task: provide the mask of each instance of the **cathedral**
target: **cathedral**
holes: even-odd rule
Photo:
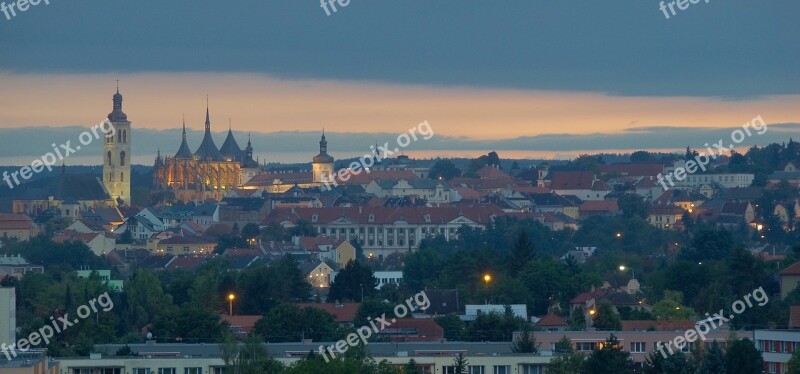
[[[243,150],[238,145],[230,128],[221,148],[217,148],[211,134],[210,114],[207,107],[204,136],[200,145],[196,151],[192,153],[187,142],[185,120],[183,124],[182,141],[176,154],[172,157],[157,155],[154,166],[153,187],[154,191],[170,190],[174,191],[176,199],[186,202],[192,200],[203,201],[209,199],[220,200],[233,189],[238,187],[245,183],[254,176],[260,173],[259,165],[253,158],[253,149],[251,143],[248,139],[247,147]]]
[[[128,119],[126,114],[122,111],[122,104],[123,98],[117,87],[117,91],[113,96],[113,108],[111,113],[107,117],[113,126],[114,132],[110,136],[105,138],[103,160],[103,184],[111,197],[116,201],[118,205],[130,205],[131,193],[131,185],[130,181],[131,171],[131,123]]]
[[[209,110],[207,106],[204,136],[198,149],[192,153],[187,142],[185,120],[183,124],[182,141],[175,155],[171,157],[163,156],[159,152],[154,164],[153,191],[173,191],[177,200],[185,202],[194,200],[201,201],[212,199],[219,201],[235,189],[258,189],[272,193],[284,192],[294,186],[305,187],[317,187],[333,176],[334,158],[327,154],[327,142],[323,133],[320,143],[320,153],[312,159],[312,171],[296,173],[300,177],[290,181],[286,180],[287,174],[274,175],[263,170],[253,158],[253,149],[250,139],[244,151],[239,147],[230,128],[221,147],[217,148],[212,137]]]

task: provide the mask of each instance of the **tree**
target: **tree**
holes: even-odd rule
[[[261,319],[257,321],[254,327],[254,333],[261,335],[270,342],[299,342],[303,339],[312,339],[316,341],[333,341],[337,334],[337,325],[332,316],[324,311],[313,307],[299,308],[296,304],[284,303],[274,308]]]
[[[520,230],[517,236],[511,255],[509,265],[510,275],[515,276],[535,257],[533,245],[529,239],[527,232],[523,230]]]
[[[413,358],[409,360],[409,361],[405,366],[403,370],[403,374],[423,374],[420,368],[417,367],[417,363]]]
[[[261,231],[258,225],[254,223],[248,223],[242,228],[241,233],[241,235],[245,240],[252,239],[259,237],[261,235]]]
[[[662,299],[653,305],[653,313],[657,318],[666,319],[672,319],[681,320],[690,318],[693,312],[690,308],[681,304],[683,300],[683,294],[678,291],[666,290]]]
[[[549,374],[575,374],[580,373],[586,359],[585,355],[581,353],[571,352],[571,353],[559,356],[551,360],[547,367],[546,372]]]
[[[464,332],[465,327],[465,323],[460,319],[458,315],[454,313],[451,313],[446,315],[440,316],[435,318],[436,323],[443,328],[444,332],[444,336],[446,340],[453,341],[459,341],[463,339],[462,337]]]
[[[468,362],[468,360],[464,357],[462,353],[458,353],[458,354],[454,359],[454,363],[452,367],[455,369],[454,372],[456,374],[467,374]]]
[[[581,374],[612,374],[633,373],[633,363],[630,354],[623,349],[615,335],[611,334],[601,346],[593,351],[593,352],[587,359],[581,369]]]
[[[517,353],[524,353],[539,354],[540,350],[540,343],[537,342],[535,337],[528,324],[526,323],[523,327],[521,334],[513,341],[511,346],[512,352]]]
[[[279,362],[270,356],[263,344],[263,337],[251,334],[244,339],[244,343],[240,346],[231,338],[227,338],[221,349],[226,367],[231,372],[242,374],[264,374],[281,373],[283,370],[283,365]]]
[[[441,178],[445,180],[450,180],[457,177],[461,176],[461,172],[453,163],[453,162],[447,159],[441,159],[436,162],[430,169],[429,177],[432,179],[437,179]]]
[[[720,344],[715,340],[709,345],[708,351],[705,357],[702,361],[698,370],[698,374],[726,374],[726,364],[724,351],[722,349]],[[800,374],[800,371],[793,373],[794,374]],[[790,361],[790,373],[791,371],[791,359]]]
[[[751,340],[745,338],[740,340],[736,340],[728,346],[725,358],[726,362],[725,367],[727,374],[755,374],[762,373],[764,366],[764,362],[760,352],[756,348]]]
[[[788,362],[788,369],[786,373],[787,374],[800,374],[800,350],[795,350],[792,354],[791,358]]]
[[[372,270],[368,266],[364,265],[360,262],[351,260],[347,264],[337,275],[330,288],[328,299],[343,301],[347,300],[361,302],[365,298],[373,295],[376,291],[377,281]]]
[[[618,200],[618,204],[623,213],[623,216],[627,218],[638,217],[643,219],[648,216],[647,210],[648,211],[647,205],[642,197],[636,194],[625,193]]]
[[[633,163],[650,163],[655,162],[655,160],[653,156],[650,152],[644,151],[635,151],[637,152],[633,152],[630,156],[630,162]]]
[[[622,329],[621,319],[610,304],[606,303],[600,303],[593,319],[593,327],[602,330],[611,330],[618,331]]]

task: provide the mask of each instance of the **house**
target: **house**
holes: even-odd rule
[[[217,244],[215,240],[200,236],[191,235],[182,231],[178,234],[173,234],[168,231],[161,234],[157,235],[149,239],[147,245],[152,254],[163,255],[184,254],[182,255],[197,254],[206,254],[213,253]]]
[[[743,224],[750,224],[755,218],[755,211],[753,205],[749,202],[742,202],[726,201],[722,207],[720,212],[720,216],[727,216],[734,217],[738,220]]]
[[[56,217],[77,218],[80,213],[96,208],[117,206],[117,202],[112,198],[97,175],[89,175],[67,174],[65,168],[62,167],[61,173],[52,173],[56,175],[35,180],[26,183],[25,188],[13,193],[13,213],[24,213],[32,217],[44,214],[51,214]]]
[[[232,316],[226,313],[219,316],[221,321],[228,324],[231,333],[240,338],[246,337],[248,335],[252,332],[255,326],[256,322],[264,317],[260,315],[234,315]]]
[[[560,195],[574,195],[583,200],[604,200],[606,195],[612,191],[604,182],[597,179],[592,171],[558,171],[553,173],[552,180],[549,187],[556,193]]]
[[[111,271],[106,269],[93,270],[84,269],[76,271],[78,277],[85,279],[91,277],[92,273],[97,274],[101,282],[116,292],[122,292],[124,282],[121,280],[113,280],[111,277]]]
[[[800,262],[797,262],[785,268],[779,272],[781,299],[785,299],[800,283]]]
[[[165,266],[165,270],[194,270],[209,259],[210,257],[202,255],[185,255],[181,256],[177,256]]]
[[[580,218],[583,219],[594,216],[604,216],[606,217],[616,215],[620,213],[620,209],[616,200],[587,200],[582,203],[579,208]]]
[[[430,307],[424,311],[424,313],[433,316],[445,315],[460,312],[460,303],[458,291],[457,289],[425,289],[425,293],[430,301]]]
[[[551,312],[546,315],[540,318],[536,321],[535,325],[543,330],[552,332],[557,331],[565,331],[569,329],[569,325],[564,318],[555,314]]]
[[[26,273],[44,273],[44,267],[40,265],[34,265],[20,255],[14,256],[4,255],[0,259],[0,279],[10,276],[18,279],[22,279]]]
[[[454,199],[459,195],[454,194],[447,182],[430,179],[416,179],[408,180],[404,179],[394,180],[383,180],[373,179],[370,183],[366,185],[365,191],[381,198],[392,197],[396,197],[415,196],[419,198],[424,199],[431,204],[444,204],[458,201]]]
[[[311,254],[316,255],[319,260],[328,262],[332,264],[336,264],[340,267],[344,267],[348,262],[356,259],[356,250],[354,246],[346,240],[335,240],[329,237],[317,236],[319,237],[302,237],[297,244],[307,252]]]
[[[329,288],[333,279],[331,277],[331,273],[333,273],[333,269],[327,264],[319,260],[314,260],[299,265],[301,271],[309,284],[316,288]]]
[[[83,233],[73,230],[64,230],[56,234],[52,239],[53,242],[58,243],[70,242],[74,241],[84,243],[92,252],[98,256],[103,256],[113,251],[116,247],[116,237],[112,234],[104,231],[99,233],[97,232]]]
[[[204,203],[196,206],[194,211],[193,218],[193,222],[203,227],[207,228],[216,223],[220,222],[220,207],[215,203]]]
[[[685,211],[679,207],[672,205],[663,206],[655,205],[648,209],[648,223],[655,226],[660,229],[674,229],[679,228],[683,215]]]
[[[695,328],[696,323],[691,320],[622,320],[622,331],[665,331],[684,332]]]
[[[375,271],[374,275],[378,282],[376,289],[381,289],[384,285],[389,284],[393,284],[399,287],[402,281],[403,277],[403,271]]]
[[[334,316],[334,321],[343,326],[352,326],[358,311],[362,303],[301,303],[296,305],[301,308],[315,308],[326,312]]]
[[[0,214],[0,239],[15,239],[19,241],[27,241],[27,240],[39,233],[34,228],[33,220],[25,214]]]
[[[442,342],[444,338],[444,330],[434,319],[424,318],[426,319],[403,318],[399,318],[390,325],[381,329],[376,335],[387,339],[392,342]]]

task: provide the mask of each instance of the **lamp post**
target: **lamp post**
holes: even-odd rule
[[[235,299],[235,295],[232,293],[231,292],[228,296],[229,302],[229,315],[232,316],[233,314],[233,302]]]

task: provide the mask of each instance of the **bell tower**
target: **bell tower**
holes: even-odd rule
[[[122,104],[123,98],[117,85],[117,92],[113,96],[113,110],[108,116],[108,121],[113,125],[114,131],[108,133],[114,136],[104,137],[103,168],[103,183],[113,199],[120,205],[130,206],[131,146],[131,122],[127,120],[127,116],[122,110]]]

